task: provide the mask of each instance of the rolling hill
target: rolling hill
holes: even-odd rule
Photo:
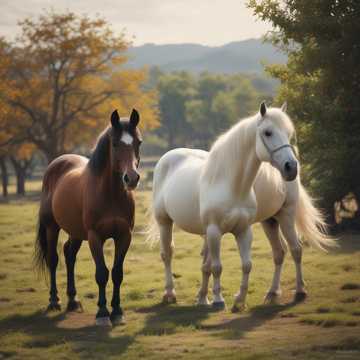
[[[198,44],[169,44],[165,45],[147,44],[135,47],[131,47],[128,51],[129,61],[126,66],[129,68],[139,68],[145,66],[157,66],[164,71],[179,71],[184,70],[196,73],[206,71],[216,73],[255,73],[259,74],[263,73],[263,67],[262,63],[285,63],[287,58],[273,46],[267,43],[263,43],[261,39],[251,39],[242,41],[233,42],[217,47],[206,46]]]

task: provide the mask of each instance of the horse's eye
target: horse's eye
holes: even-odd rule
[[[264,134],[265,134],[266,137],[268,137],[272,136],[272,131],[270,130],[265,130]]]

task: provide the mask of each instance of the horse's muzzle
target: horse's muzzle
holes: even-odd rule
[[[285,162],[282,173],[283,174],[283,178],[287,181],[292,181],[297,177],[298,169],[298,164],[296,160],[291,160]]]
[[[132,190],[136,188],[138,184],[140,179],[140,175],[137,172],[133,171],[134,172],[126,173],[125,173],[123,177],[123,181],[125,186],[128,190]]]

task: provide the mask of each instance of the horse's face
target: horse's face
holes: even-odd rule
[[[273,166],[279,170],[284,180],[291,181],[296,178],[298,171],[298,162],[295,156],[293,147],[290,145],[290,141],[295,132],[292,124],[285,112],[286,110],[286,103],[280,109],[274,108],[267,109],[265,103],[261,103],[260,110],[261,117],[258,124],[256,142],[256,152],[260,161],[270,162]]]
[[[111,130],[111,155],[112,171],[122,174],[122,180],[125,188],[129,190],[135,189],[139,182],[140,176],[137,170],[140,160],[140,156],[139,152],[141,143],[142,141],[140,132],[137,126],[139,122],[139,114],[134,108],[129,120],[120,120],[119,116],[116,110],[112,113],[111,120],[112,127]]]

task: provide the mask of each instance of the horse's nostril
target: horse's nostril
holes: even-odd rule
[[[291,163],[290,162],[286,162],[284,167],[285,169],[285,171],[289,172],[291,169]]]
[[[124,178],[124,182],[127,184],[128,184],[130,180],[127,174],[125,174],[123,180]]]

